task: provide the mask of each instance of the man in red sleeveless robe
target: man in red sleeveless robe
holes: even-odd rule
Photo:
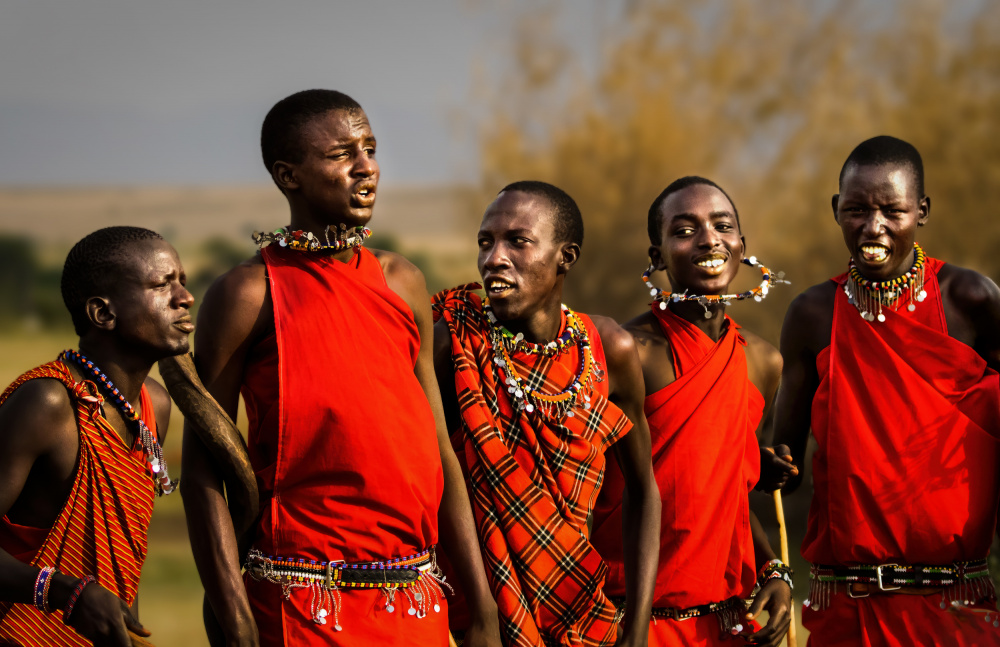
[[[479,233],[479,267],[488,300],[463,287],[440,294],[436,300],[435,362],[452,438],[467,477],[489,580],[498,606],[505,645],[540,647],[544,645],[591,646],[614,644],[618,635],[614,606],[601,592],[606,566],[589,541],[588,522],[605,467],[604,451],[611,447],[625,477],[624,515],[618,531],[628,557],[626,596],[632,606],[626,615],[620,644],[645,646],[655,566],[659,504],[651,472],[648,432],[642,412],[642,376],[634,345],[628,334],[609,318],[584,316],[560,305],[564,278],[579,257],[583,234],[582,218],[574,201],[561,190],[541,182],[520,182],[507,186],[487,209]],[[467,624],[460,612],[452,620],[459,630]]]
[[[195,360],[205,386],[234,419],[241,391],[250,421],[248,446],[261,494],[261,518],[252,532],[245,582],[220,477],[195,434],[184,434],[184,500],[196,562],[227,645],[447,645],[447,608],[436,569],[434,548],[440,532],[443,549],[450,552],[463,585],[472,588],[477,620],[471,642],[476,645],[499,645],[495,606],[486,583],[461,472],[446,435],[432,361],[430,303],[421,273],[400,255],[360,247],[372,212],[379,175],[374,137],[363,109],[352,99],[336,91],[310,89],[276,103],[264,121],[261,140],[264,163],[289,203],[291,226],[257,239],[269,243],[260,254],[223,275],[210,289],[201,310]]]
[[[646,393],[644,409],[650,429],[654,470],[662,504],[659,559],[649,645],[729,645],[734,634],[752,635],[743,600],[752,597],[758,571],[775,558],[763,531],[752,535],[748,493],[757,482],[760,460],[758,438],[777,387],[781,369],[781,356],[772,345],[733,322],[721,301],[674,301],[664,294],[652,303],[651,310],[624,325],[635,339],[642,364]],[[718,184],[694,175],[673,182],[656,198],[649,211],[650,267],[667,272],[674,295],[725,295],[746,254],[736,208]],[[622,477],[612,464],[595,508],[594,544],[610,565],[605,592],[614,599],[625,596],[624,559],[620,540]],[[788,628],[790,600],[790,585],[780,578],[764,581],[748,614],[754,618],[763,608],[769,612],[768,625],[750,638],[755,644],[778,645]]]
[[[78,351],[66,351],[59,359],[23,374],[0,397],[0,644],[33,647],[104,645],[131,647],[130,634],[149,635],[136,620],[136,596],[154,495],[172,489],[160,451],[170,414],[170,396],[147,374],[157,360],[188,351],[188,334],[193,330],[188,311],[194,300],[184,286],[185,274],[175,250],[155,232],[135,227],[110,227],[90,234],[75,245],[67,257],[62,276],[62,293],[79,338]],[[41,599],[33,595],[41,587]]]
[[[851,258],[850,272],[808,289],[790,306],[782,332],[783,376],[776,412],[776,440],[790,446],[795,462],[802,462],[810,427],[819,445],[812,463],[814,490],[803,554],[812,565],[812,588],[803,619],[813,645],[1000,645],[993,588],[984,564],[997,523],[1000,494],[1000,398],[997,369],[1000,365],[1000,291],[993,282],[975,272],[926,257],[915,243],[916,231],[928,221],[931,200],[924,194],[922,160],[911,144],[884,135],[859,144],[845,162],[832,206]]]

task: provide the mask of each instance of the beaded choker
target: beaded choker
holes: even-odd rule
[[[72,361],[85,372],[96,378],[95,382],[106,397],[106,401],[112,402],[121,413],[126,422],[133,427],[141,445],[146,462],[150,465],[158,495],[170,494],[176,487],[176,481],[171,481],[161,447],[134,408],[99,368],[79,352],[69,349],[60,354],[59,359],[65,362]]]
[[[327,226],[324,232],[325,243],[311,232],[300,230],[289,231],[283,228],[276,229],[272,232],[253,232],[252,237],[259,249],[275,242],[280,246],[302,251],[319,252],[336,252],[351,248],[360,247],[371,234],[371,230],[363,226],[349,228],[341,222],[339,228],[335,230],[335,240],[330,240],[330,225]]]
[[[856,267],[854,259],[850,259],[848,276],[843,288],[850,304],[854,305],[865,320],[884,322],[885,316],[882,311],[883,305],[896,311],[898,300],[908,292],[910,299],[907,309],[911,312],[916,309],[915,302],[923,302],[927,295],[924,289],[926,257],[921,247],[914,242],[914,265],[902,276],[886,281],[872,281],[864,277]]]
[[[555,340],[546,344],[533,344],[525,341],[522,333],[514,335],[500,324],[494,315],[487,299],[483,306],[488,321],[490,341],[494,352],[494,362],[502,373],[506,374],[504,381],[508,393],[512,396],[516,409],[532,413],[537,409],[542,415],[552,418],[575,417],[574,410],[582,398],[584,411],[591,408],[591,394],[594,380],[601,380],[601,370],[594,362],[589,340],[584,325],[577,315],[565,305],[561,306],[566,323],[564,332]],[[526,380],[517,372],[511,357],[516,352],[553,357],[567,350],[572,346],[576,346],[579,354],[579,368],[571,384],[558,393],[548,393],[530,388]]]
[[[739,293],[719,295],[706,295],[688,294],[687,289],[682,293],[665,292],[651,283],[650,275],[656,270],[652,263],[643,274],[642,279],[655,302],[659,302],[660,309],[667,309],[667,301],[672,302],[697,301],[704,309],[704,317],[708,320],[712,315],[709,306],[716,305],[730,306],[731,302],[753,298],[754,302],[760,302],[767,296],[769,289],[775,285],[790,282],[783,279],[784,272],[774,273],[761,263],[757,261],[756,257],[752,256],[741,260],[743,264],[760,269],[762,276],[762,282],[757,286],[747,291]]]

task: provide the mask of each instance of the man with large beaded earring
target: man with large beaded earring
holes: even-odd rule
[[[760,463],[759,443],[778,384],[781,367],[780,353],[768,342],[737,324],[725,311],[733,300],[762,301],[780,278],[752,256],[747,257],[738,211],[727,193],[711,179],[689,175],[672,182],[654,200],[648,212],[649,266],[642,278],[653,301],[649,309],[623,325],[638,347],[645,385],[644,409],[649,423],[654,459],[653,467],[663,507],[659,537],[660,553],[650,629],[650,645],[728,645],[737,634],[756,644],[778,646],[788,628],[790,608],[790,569],[776,558],[749,506],[749,494],[757,480]],[[605,591],[616,600],[625,592],[623,551],[617,537],[622,507],[622,476],[610,468],[595,509],[594,542],[610,565]],[[742,264],[760,272],[752,290],[729,293]],[[670,293],[654,286],[652,274],[663,270],[670,281]],[[762,629],[753,622],[763,609],[769,612],[769,621]],[[743,600],[754,599],[748,610]]]
[[[98,230],[79,241],[68,254],[61,278],[62,295],[79,339],[77,348],[64,351],[56,360],[22,374],[0,396],[0,644],[28,647],[107,645],[119,647],[148,644],[143,637],[150,634],[138,623],[137,592],[154,498],[174,490],[162,452],[172,404],[166,390],[148,375],[155,361],[188,352],[193,298],[185,287],[186,276],[175,249],[159,235],[145,228],[119,226]]]
[[[812,645],[1000,645],[995,592],[986,561],[997,526],[1000,479],[1000,289],[982,274],[927,256],[914,238],[929,219],[931,202],[925,193],[922,158],[913,145],[892,136],[878,136],[858,144],[844,163],[831,207],[849,254],[848,272],[807,289],[793,301],[786,315],[781,340],[784,369],[776,407],[775,441],[789,446],[795,463],[802,466],[810,430],[818,445],[812,460],[813,495],[802,553],[811,566],[811,590],[802,616]],[[783,471],[768,479],[773,487],[787,480]]]
[[[580,256],[584,228],[579,208],[566,192],[544,182],[524,181],[505,186],[485,212],[478,235],[478,265],[486,298],[473,283],[435,296],[435,363],[451,437],[466,475],[491,586],[498,605],[502,635],[507,645],[646,645],[654,580],[660,505],[652,475],[648,432],[642,410],[642,374],[633,339],[610,318],[582,315],[561,304],[564,279]],[[628,557],[625,572],[628,607],[620,627],[617,610],[601,589],[607,567],[589,540],[589,525],[594,498],[601,483],[609,448],[624,476],[624,510],[617,534]],[[452,626],[461,633],[469,624],[461,609],[461,591],[453,607]]]
[[[436,555],[446,551],[457,566],[458,581],[471,591],[475,621],[467,644],[479,647],[499,647],[496,608],[484,576],[470,506],[457,460],[448,441],[432,361],[430,301],[421,272],[399,254],[363,247],[375,203],[379,177],[375,137],[362,106],[345,94],[330,90],[306,90],[277,101],[264,119],[260,142],[265,168],[289,204],[288,226],[253,235],[261,251],[217,279],[204,297],[195,344],[195,365],[206,388],[233,419],[242,393],[249,420],[248,449],[260,492],[260,518],[245,538],[236,537],[223,489],[223,475],[194,430],[185,429],[182,491],[194,555],[207,594],[206,625],[212,645],[359,645],[442,646],[448,643],[446,584],[437,567]]]

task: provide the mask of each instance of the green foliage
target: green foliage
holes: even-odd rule
[[[0,236],[0,301],[5,305],[0,310],[0,328],[7,330],[44,328],[49,329],[71,329],[71,322],[62,301],[60,289],[61,268],[44,267],[39,258],[37,247],[32,240],[24,236],[5,234]]]

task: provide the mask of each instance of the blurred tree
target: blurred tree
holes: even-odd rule
[[[568,191],[579,202],[586,222],[585,253],[567,285],[567,301],[580,309],[627,318],[641,311],[647,301],[638,276],[646,266],[646,212],[654,197],[672,180],[689,173],[708,176],[727,188],[740,210],[749,251],[788,275],[795,285],[775,291],[762,308],[738,305],[733,313],[747,325],[776,343],[786,304],[802,289],[846,269],[847,254],[829,209],[841,164],[855,144],[877,134],[892,134],[913,142],[925,157],[927,192],[933,198],[932,221],[920,240],[930,253],[994,276],[1000,275],[1000,257],[991,250],[1000,238],[1000,224],[986,206],[1000,198],[1000,127],[994,118],[1000,101],[1000,4],[919,0],[889,4],[855,1],[769,3],[764,0],[708,0],[699,4],[665,0],[632,0],[602,29],[602,57],[597,72],[591,75],[571,44],[558,33],[560,11],[571,9],[571,3],[550,2],[529,8],[515,24],[514,48],[506,72],[485,91],[489,113],[480,126],[483,204],[506,182],[529,178],[547,180]]]

